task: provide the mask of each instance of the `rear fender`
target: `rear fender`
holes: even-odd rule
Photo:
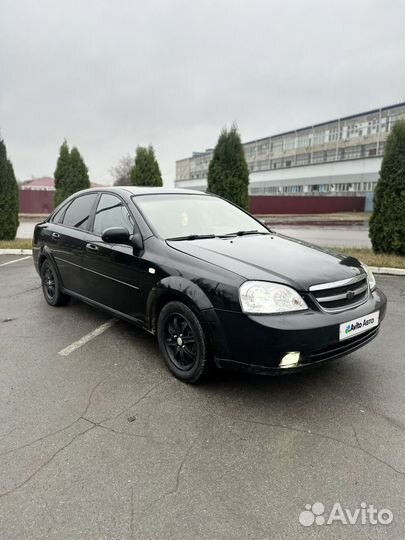
[[[61,288],[63,289],[63,284],[59,270],[51,251],[47,245],[43,245],[41,249],[40,247],[37,259],[38,263],[37,264],[37,270],[40,275],[40,269],[45,259],[49,259],[52,264],[56,272]]]

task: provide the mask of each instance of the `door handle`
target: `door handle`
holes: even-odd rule
[[[86,244],[86,249],[88,252],[92,252],[93,253],[98,251],[98,247],[96,245],[89,243],[90,244]]]
[[[60,234],[55,232],[52,233],[52,238],[55,239],[60,239]]]

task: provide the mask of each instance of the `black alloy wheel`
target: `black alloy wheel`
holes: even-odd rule
[[[60,306],[65,304],[69,301],[69,296],[65,294],[61,291],[58,275],[53,265],[47,258],[42,264],[40,272],[42,288],[45,300],[49,305],[54,306]]]
[[[160,312],[157,323],[157,334],[160,350],[169,369],[177,378],[189,383],[201,382],[206,379],[211,369],[212,363],[209,352],[208,342],[201,324],[195,313],[186,305],[178,301],[172,301],[165,305]]]
[[[165,325],[165,341],[167,354],[169,355],[170,359],[178,369],[187,371],[193,368],[197,358],[197,348],[196,339],[193,330],[185,317],[179,313],[174,313],[169,317],[167,319]]]
[[[53,271],[50,265],[46,265],[46,267],[44,271],[43,280],[43,284],[44,292],[47,297],[50,301],[52,301],[55,295],[55,286],[56,288],[55,277]]]

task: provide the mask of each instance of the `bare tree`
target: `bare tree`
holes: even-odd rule
[[[114,186],[123,185],[131,185],[131,171],[134,165],[134,158],[127,154],[120,159],[117,165],[110,169],[110,173],[114,180]]]

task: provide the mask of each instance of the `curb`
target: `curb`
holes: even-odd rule
[[[30,255],[32,254],[32,250],[30,249],[0,249],[0,255]]]
[[[383,274],[390,275],[405,276],[405,269],[396,268],[380,267],[375,267],[369,266],[369,269],[375,274]]]
[[[368,266],[373,273],[378,274],[405,276],[405,269],[398,268],[380,267],[376,267]],[[30,249],[0,249],[0,255],[32,255],[32,250]]]

